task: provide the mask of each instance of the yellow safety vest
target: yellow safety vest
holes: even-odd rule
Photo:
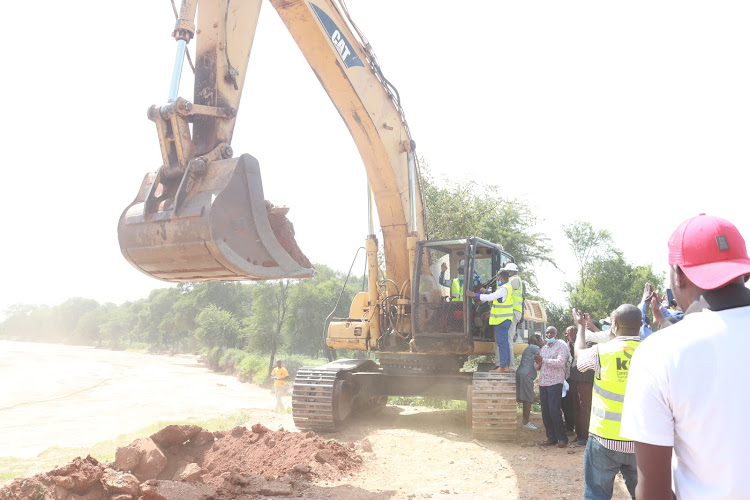
[[[634,352],[640,344],[639,338],[624,340],[615,339],[598,345],[598,353],[600,365],[600,373],[595,377],[592,394],[592,400],[589,433],[606,439],[628,441],[620,436],[620,430],[623,404],[631,358]]]
[[[517,290],[515,288],[513,291],[513,310],[522,313],[523,311],[523,296],[525,284],[520,278],[516,278],[519,280],[519,286]]]
[[[451,280],[451,301],[463,301],[463,280],[456,279]]]
[[[493,300],[490,313],[489,324],[492,325],[497,325],[507,321],[511,321],[513,317],[513,294],[512,287],[509,282],[508,282],[500,286],[506,288],[507,292],[504,302],[499,302],[497,299]]]

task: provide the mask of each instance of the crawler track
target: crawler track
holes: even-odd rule
[[[319,431],[334,431],[337,423],[336,414],[335,388],[338,369],[325,368],[303,367],[297,372],[293,390],[292,405],[293,419],[297,428]]]
[[[517,412],[515,382],[515,373],[475,372],[473,376],[473,381],[471,395],[471,426],[474,437],[483,439],[498,440],[505,440],[513,438],[516,434],[518,421]]]

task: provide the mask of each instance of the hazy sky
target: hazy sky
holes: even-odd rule
[[[653,264],[658,272],[666,269],[666,238],[682,220],[702,212],[729,218],[750,238],[750,214],[747,203],[750,121],[750,4],[743,2],[518,2],[494,1],[347,0],[351,15],[371,42],[387,78],[396,85],[420,156],[425,157],[435,175],[502,185],[503,195],[529,202],[552,241],[560,271],[546,267],[537,272],[543,296],[559,300],[563,282],[575,280],[575,266],[560,227],[578,219],[609,230],[631,264]],[[116,228],[121,211],[132,201],[144,175],[161,164],[156,130],[145,114],[149,105],[166,103],[175,49],[172,8],[169,0],[94,1],[64,2],[41,0],[31,5],[14,2],[5,7],[0,35],[6,60],[1,84],[4,109],[2,208],[4,214],[0,311],[15,303],[58,304],[75,295],[119,303],[144,297],[154,288],[170,285],[140,274],[120,255]],[[299,245],[311,260],[345,271],[366,235],[365,170],[341,119],[269,2],[262,9],[232,146],[236,154],[249,153],[259,159],[267,200],[290,207]],[[186,76],[179,94],[192,101],[192,79]]]

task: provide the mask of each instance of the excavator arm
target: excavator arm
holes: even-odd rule
[[[178,43],[175,69],[167,105],[150,107],[148,117],[155,122],[161,148],[162,164],[156,173],[147,174],[135,200],[123,211],[118,228],[121,249],[125,258],[146,274],[167,281],[255,280],[311,277],[315,270],[297,246],[284,208],[275,206],[264,199],[258,161],[248,154],[233,158],[231,140],[262,0],[183,0],[173,35]],[[395,90],[385,79],[369,44],[348,16],[345,6],[336,0],[270,0],[347,125],[363,160],[383,233],[387,277],[399,286],[410,281],[412,266],[407,239],[424,239],[424,218],[415,148]],[[195,89],[192,103],[176,96],[186,45],[196,37]]]

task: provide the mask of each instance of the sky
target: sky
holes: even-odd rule
[[[540,221],[535,231],[549,236],[557,265],[536,269],[542,297],[561,302],[565,281],[575,281],[576,266],[561,227],[580,220],[611,232],[615,245],[632,265],[652,265],[657,272],[666,271],[666,240],[681,221],[703,212],[731,220],[747,238],[750,234],[750,213],[747,208],[750,119],[750,4],[743,2],[476,1],[459,3],[435,0],[347,0],[350,14],[372,45],[386,77],[396,86],[420,157],[425,158],[434,177],[500,185],[503,196],[527,202]],[[32,10],[18,2],[5,6],[1,34],[6,69],[0,82],[6,119],[3,137],[3,285],[0,289],[0,314],[14,303],[58,305],[73,296],[118,303],[147,297],[151,289],[172,286],[139,273],[120,255],[116,226],[122,211],[134,198],[144,175],[161,165],[155,125],[145,117],[148,106],[167,102],[176,44],[170,35],[175,21],[169,0],[134,0],[124,3],[83,0],[73,3],[39,0]],[[366,176],[349,132],[269,1],[262,7],[232,145],[236,155],[248,153],[259,159],[266,199],[289,208],[299,246],[312,261],[346,272],[367,234]],[[192,101],[192,79],[186,73],[179,94]]]

